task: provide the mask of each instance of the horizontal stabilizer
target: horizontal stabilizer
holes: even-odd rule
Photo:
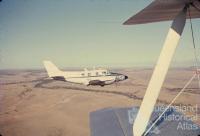
[[[192,2],[196,7],[190,6],[191,18],[200,18],[200,10],[199,12],[196,8],[200,9],[200,1],[198,0],[156,0],[135,15],[130,18],[125,22],[124,21],[124,25],[127,25],[142,24],[156,22],[166,21],[173,20],[177,15],[185,6],[187,3]],[[189,18],[189,15],[187,15],[187,18]]]

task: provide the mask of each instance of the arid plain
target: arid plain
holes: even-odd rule
[[[3,136],[75,136],[90,136],[89,117],[90,112],[109,107],[122,107],[139,106],[143,98],[149,80],[152,73],[152,69],[146,69],[136,68],[134,69],[114,69],[113,71],[127,75],[130,79],[121,82],[103,87],[97,86],[90,86],[78,85],[60,81],[55,81],[47,78],[47,73],[43,70],[0,70],[0,134]],[[193,75],[195,72],[190,68],[177,68],[175,69],[170,69],[167,76],[157,103],[159,105],[168,105],[171,101]],[[198,109],[197,114],[200,114],[200,91],[198,87],[198,80],[194,79],[185,91],[175,102],[174,105],[194,106],[198,105]],[[200,124],[199,118],[196,123]],[[197,113],[184,113],[187,114],[195,114]]]

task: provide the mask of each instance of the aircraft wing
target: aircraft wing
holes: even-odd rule
[[[186,3],[189,3],[189,1],[192,1],[196,7],[200,9],[200,0],[156,0],[152,2],[152,3],[142,10],[135,15],[130,18],[126,21],[125,20],[124,25],[144,24],[146,23],[159,22],[164,21],[173,20],[178,13],[183,9]],[[193,18],[200,18],[200,11],[191,6],[190,9],[192,19]],[[189,18],[189,15],[187,15],[187,18]]]

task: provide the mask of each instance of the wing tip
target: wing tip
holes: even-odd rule
[[[132,22],[131,19],[133,18],[131,18],[127,20],[122,24],[125,25],[135,25],[137,23]]]
[[[125,25],[130,25],[132,24],[127,21],[126,21],[122,24]]]

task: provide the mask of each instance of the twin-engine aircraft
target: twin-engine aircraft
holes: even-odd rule
[[[44,65],[48,74],[49,77],[55,80],[65,81],[68,82],[80,84],[87,85],[87,86],[92,85],[98,85],[103,87],[103,86],[112,84],[116,82],[122,81],[128,79],[128,76],[122,74],[109,72],[107,69],[103,69],[101,68],[89,70],[85,68],[83,71],[62,71],[57,68],[51,61],[44,61]]]

